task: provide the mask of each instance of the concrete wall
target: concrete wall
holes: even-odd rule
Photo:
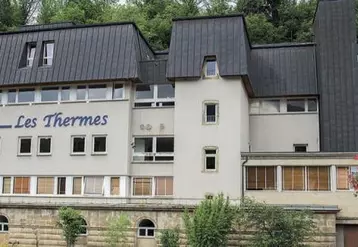
[[[307,152],[319,151],[319,117],[317,113],[308,113],[303,114],[286,114],[264,115],[250,115],[250,129],[251,151],[254,152],[291,152],[295,150],[293,144],[308,144]]]
[[[240,194],[240,166],[241,158],[240,154],[241,146],[241,104],[240,93],[242,89],[242,80],[227,80],[220,79],[203,79],[196,81],[176,81],[176,103],[174,119],[175,125],[175,154],[174,179],[175,197],[190,198],[203,198],[206,193],[213,193],[224,192],[236,199]],[[218,170],[215,172],[204,172],[204,161],[203,148],[207,146],[218,146],[219,154]],[[203,124],[203,110],[204,101],[215,101],[219,102],[219,117],[218,124],[212,125],[207,125]]]

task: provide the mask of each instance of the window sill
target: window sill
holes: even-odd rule
[[[69,155],[74,156],[84,156],[87,154],[85,153],[72,153]]]
[[[206,173],[218,173],[218,172],[217,168],[216,170],[206,170],[206,169],[201,172]]]
[[[270,113],[251,113],[248,115],[253,116],[271,115],[306,115],[304,114],[311,115],[316,115],[320,112],[316,111],[318,112],[286,112]]]
[[[32,155],[32,153],[28,153],[30,154],[17,154],[18,157],[31,157]]]
[[[168,109],[175,108],[175,105],[171,106],[159,106],[143,107],[134,107],[133,105],[132,109],[135,110],[140,109],[138,110],[143,109]]]
[[[95,152],[90,155],[94,156],[106,156],[109,154],[106,152]]]
[[[52,156],[52,153],[38,153],[37,156],[41,157],[45,157]]]
[[[203,125],[207,126],[211,126],[215,125],[213,126],[218,125],[218,122],[211,122],[213,123],[209,122],[203,122]]]
[[[25,106],[34,104],[36,102],[30,102],[24,103],[20,102],[22,103],[12,103],[4,104],[4,106]]]
[[[31,104],[36,105],[44,105],[55,104],[59,104],[59,101],[46,101],[42,102],[43,101],[39,102],[35,102]]]
[[[172,160],[170,161],[133,161],[130,163],[135,164],[174,164],[174,161]]]

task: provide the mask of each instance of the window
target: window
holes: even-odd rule
[[[136,196],[151,196],[152,194],[152,178],[133,178],[133,195]]]
[[[5,194],[10,194],[11,192],[11,177],[3,177],[3,189],[2,193]]]
[[[246,189],[249,190],[276,190],[276,167],[268,166],[257,166],[253,167],[247,167],[246,170]]]
[[[27,60],[26,65],[28,67],[32,67],[36,51],[36,44],[32,43],[28,43],[30,44],[27,44],[27,54],[26,58],[27,56],[26,62]]]
[[[103,184],[104,178],[99,176],[92,176],[90,177],[85,177],[84,182],[85,183],[84,192],[85,195],[102,195],[103,193]]]
[[[155,185],[155,195],[160,196],[169,196],[173,195],[173,177],[156,177]]]
[[[308,179],[308,190],[311,191],[326,191],[330,190],[330,167],[322,166],[318,166],[316,167],[307,167]]]
[[[317,106],[317,99],[308,99],[307,101],[308,111],[311,112],[316,112],[318,107]]]
[[[54,102],[58,101],[59,89],[58,87],[45,87],[41,89],[41,102]]]
[[[155,226],[153,222],[151,220],[147,219],[142,219],[144,220],[141,220],[138,226],[138,236],[141,237],[153,237],[154,239],[155,233]]]
[[[66,177],[58,177],[57,180],[57,193],[58,195],[62,195],[66,194]]]
[[[77,86],[76,95],[76,100],[86,100],[86,86],[84,85],[80,86]]]
[[[356,166],[346,166],[344,167],[338,167],[336,168],[337,172],[337,190],[348,190],[353,189],[349,181],[349,177],[350,175],[355,176],[357,176],[358,172],[358,167]]]
[[[294,151],[297,152],[307,152],[307,148],[308,144],[294,144]]]
[[[136,137],[134,143],[134,148],[133,161],[174,161],[174,137],[146,137],[140,138]]]
[[[260,109],[260,113],[279,113],[280,111],[280,100],[262,100],[261,102]]]
[[[0,215],[0,232],[8,232],[9,228],[8,225],[8,221],[7,217],[6,217],[2,215]]]
[[[19,89],[18,94],[18,98],[17,102],[19,103],[23,103],[34,102],[35,98],[35,90],[33,88],[29,88],[27,89]]]
[[[52,177],[39,177],[37,180],[37,194],[53,194],[54,192],[54,178]]]
[[[16,103],[17,93],[18,92],[14,89],[10,89],[8,92],[7,97],[8,95],[8,103]]]
[[[298,99],[296,100],[287,100],[287,112],[304,112],[305,110],[305,100],[303,99]]]
[[[51,154],[51,150],[52,138],[50,137],[39,137],[38,146],[38,155],[49,155]]]
[[[43,65],[46,66],[51,66],[53,63],[54,47],[54,43],[52,42],[45,42],[43,46]]]
[[[140,84],[142,85],[136,85],[135,102],[135,107],[157,107],[170,106],[174,106],[174,102],[175,94],[174,84],[147,85]]]
[[[72,136],[72,154],[85,154],[85,143],[86,137],[84,136]]]
[[[218,121],[218,103],[205,103],[204,106],[204,123],[207,124],[216,124]]]
[[[113,195],[120,195],[120,178],[118,177],[111,177],[111,190],[110,194]]]
[[[124,89],[123,84],[121,84],[115,83],[113,87],[113,91],[112,98],[115,99],[123,99],[124,97]]]
[[[218,75],[217,68],[217,62],[215,58],[208,58],[207,60],[206,58],[204,69],[204,76],[207,77],[216,77]]]
[[[69,101],[70,99],[70,87],[61,87],[61,101]]]
[[[305,167],[283,167],[282,169],[283,189],[284,190],[305,190]]]
[[[82,193],[82,177],[74,177],[73,180],[73,195],[81,195]]]
[[[217,165],[218,159],[217,155],[218,151],[217,148],[204,148],[204,165],[205,171],[216,171],[217,169]]]
[[[87,235],[88,233],[88,229],[87,231],[88,226],[86,221],[82,218],[81,221],[82,222],[80,231],[79,235]]]
[[[19,146],[18,155],[31,155],[31,142],[32,138],[30,137],[20,137],[19,140]]]
[[[29,194],[30,192],[30,177],[14,177],[14,181],[13,192],[15,194]]]
[[[107,93],[107,86],[105,84],[102,84],[98,85],[89,85],[88,88],[88,99],[91,100],[102,99],[106,99]]]
[[[107,151],[107,145],[106,136],[93,136],[93,154],[105,154]]]

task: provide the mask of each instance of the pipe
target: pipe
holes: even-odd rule
[[[242,164],[242,169],[241,184],[241,199],[244,199],[245,193],[245,181],[244,179],[245,175],[244,177],[245,171],[245,165],[248,161],[248,156],[246,156],[246,158],[244,162]]]

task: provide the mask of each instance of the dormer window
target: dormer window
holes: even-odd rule
[[[26,66],[28,67],[32,67],[36,51],[36,44],[32,43],[29,43],[27,46],[27,59]]]
[[[209,57],[205,59],[204,68],[204,77],[208,78],[212,77],[216,77],[218,74],[217,62],[215,57]]]
[[[45,42],[43,46],[43,66],[51,66],[53,62],[54,44],[53,42]]]

